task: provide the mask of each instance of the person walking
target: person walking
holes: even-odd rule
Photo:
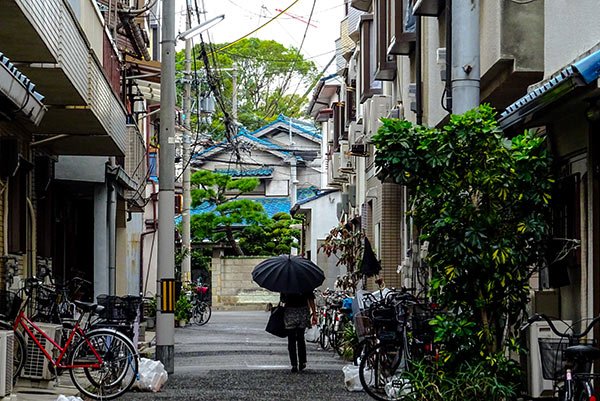
[[[280,300],[284,307],[284,319],[285,327],[288,333],[287,337],[288,341],[288,351],[291,364],[291,372],[294,373],[304,370],[307,362],[305,336],[305,329],[309,328],[317,323],[314,293],[312,291],[301,294],[287,293],[281,293]]]

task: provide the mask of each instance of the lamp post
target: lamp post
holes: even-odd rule
[[[174,205],[175,133],[175,43],[177,39],[185,40],[209,28],[224,19],[224,15],[218,16],[180,34],[175,37],[175,0],[163,0],[161,38],[161,100],[160,123],[159,152],[159,184],[158,249],[158,274],[157,293],[159,297],[157,308],[156,335],[156,352],[155,359],[160,360],[169,374],[174,373],[174,318],[175,302],[174,235]]]

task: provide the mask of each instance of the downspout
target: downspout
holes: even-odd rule
[[[29,271],[28,277],[34,277],[37,273],[37,268],[35,272],[34,269],[37,265],[36,263],[37,257],[37,222],[33,205],[29,197],[26,198],[29,213],[31,234],[29,239],[28,260]]]
[[[116,295],[116,205],[117,197],[115,184],[113,180],[108,181],[108,192],[109,190],[108,198],[107,213],[108,235],[108,267],[109,295]],[[110,167],[116,167],[115,158],[110,156]]]
[[[3,196],[3,253],[8,255],[8,223],[7,225],[8,217],[8,199],[9,181],[10,181],[8,177],[3,185],[2,191],[0,192]]]
[[[157,202],[156,184],[153,180],[149,180],[152,184],[152,192],[150,196],[152,203],[153,214],[152,225],[152,229],[146,231],[141,234],[140,245],[140,283],[143,283],[143,288],[142,295],[146,296],[148,281],[149,268],[144,269],[144,244],[145,236],[151,234],[155,234],[157,230],[157,225],[156,223],[157,219],[156,200]],[[149,255],[148,266],[150,266],[150,262],[152,258],[152,247]],[[144,278],[144,270],[146,270],[146,275]],[[154,238],[152,243],[154,245]]]
[[[415,70],[416,80],[416,125],[422,125],[423,115],[423,109],[422,105],[423,101],[422,80],[422,21],[421,16],[416,16],[415,26],[416,36],[415,62],[416,66]]]
[[[445,83],[446,105],[445,109],[452,115],[452,87],[451,83],[452,75],[451,71],[452,67],[452,0],[446,0],[446,59],[446,76]]]

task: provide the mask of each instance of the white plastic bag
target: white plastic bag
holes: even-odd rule
[[[166,382],[168,378],[168,375],[162,362],[140,357],[138,378],[133,387],[138,389],[141,391],[147,391],[158,392]]]
[[[353,392],[363,391],[363,387],[360,381],[359,374],[359,367],[352,364],[347,364],[342,368],[344,375],[344,382],[346,390]]]
[[[320,331],[319,327],[315,325],[305,331],[305,337],[306,341],[315,343],[319,340],[320,332]]]
[[[62,394],[60,394],[57,399],[56,401],[83,401],[82,398],[81,398],[77,396],[66,396]]]

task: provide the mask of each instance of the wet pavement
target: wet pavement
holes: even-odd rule
[[[130,392],[122,398],[129,400],[274,401],[304,400],[308,401],[367,400],[372,399],[363,392],[350,392],[345,389],[342,368],[346,363],[333,352],[320,350],[315,343],[307,343],[308,362],[306,371],[291,374],[289,363],[286,340],[275,337],[263,331],[269,314],[265,312],[247,311],[240,312],[228,311],[216,311],[207,325],[201,327],[191,326],[176,329],[175,362],[175,373],[171,375],[162,390],[157,393]]]

